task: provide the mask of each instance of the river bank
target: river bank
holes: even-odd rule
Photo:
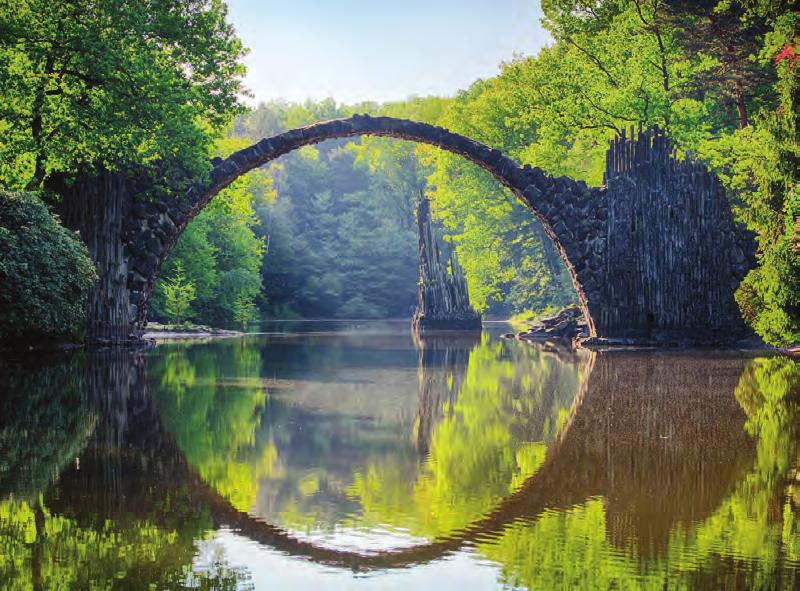
[[[561,348],[579,349],[583,348],[595,351],[632,351],[682,349],[760,351],[772,351],[795,357],[800,356],[800,346],[796,345],[780,348],[773,347],[763,342],[758,336],[751,334],[738,334],[721,332],[713,338],[709,334],[704,334],[695,339],[683,337],[679,338],[666,334],[626,338],[601,338],[589,336],[588,326],[579,308],[574,306],[566,308],[551,316],[543,318],[529,325],[526,330],[505,334],[503,338]]]
[[[205,325],[191,324],[182,324],[178,325],[164,324],[149,322],[146,326],[142,338],[159,340],[166,339],[190,339],[214,337],[230,337],[241,336],[246,333],[240,331],[224,329]]]

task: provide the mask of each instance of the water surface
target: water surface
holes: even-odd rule
[[[445,336],[413,340],[405,323],[320,322],[271,325],[266,334],[229,339],[167,343],[145,353],[99,352],[56,358],[0,360],[0,588],[153,588],[486,589],[795,588],[800,550],[797,421],[800,398],[800,363],[784,357],[720,353],[573,354],[497,339],[493,328],[479,338]]]

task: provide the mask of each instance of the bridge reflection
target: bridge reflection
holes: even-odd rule
[[[439,559],[466,547],[502,565],[508,579],[536,586],[547,582],[530,561],[543,561],[548,547],[561,545],[566,561],[586,550],[586,534],[570,537],[569,528],[599,510],[595,543],[618,549],[660,576],[672,568],[676,547],[690,548],[698,569],[708,555],[759,559],[776,553],[786,559],[786,543],[797,544],[792,477],[797,458],[796,431],[800,366],[787,358],[752,358],[723,354],[614,354],[559,357],[512,343],[418,342],[416,405],[399,407],[388,428],[373,425],[367,436],[375,448],[359,454],[352,450],[365,441],[348,438],[343,417],[327,417],[330,409],[286,403],[280,378],[262,378],[267,361],[256,348],[234,346],[207,359],[199,352],[175,350],[152,360],[136,354],[99,354],[37,366],[2,362],[2,383],[16,385],[2,400],[0,490],[5,498],[0,513],[0,536],[5,548],[17,549],[32,578],[41,577],[48,544],[70,545],[69,539],[47,538],[56,517],[81,535],[116,532],[106,544],[126,544],[164,553],[156,562],[143,560],[129,567],[153,582],[184,573],[204,532],[224,527],[292,556],[358,571],[406,567]],[[341,547],[311,534],[297,507],[332,528],[388,525],[412,533],[414,542],[371,551]],[[285,431],[287,422],[320,427],[333,444],[328,473],[317,471],[316,491],[300,487],[308,456],[291,449],[297,433]],[[726,547],[737,509],[750,528],[761,527],[765,540],[752,549]],[[404,428],[407,446],[393,456],[389,445],[396,427]],[[118,549],[93,558],[100,574],[124,551]],[[25,518],[14,513],[30,511],[34,541],[19,542]],[[209,369],[228,362],[236,365],[237,383]],[[773,539],[764,532],[788,528],[791,540]],[[0,575],[8,575],[8,563],[0,563]],[[378,419],[353,415],[371,425]],[[320,506],[341,503],[325,513]]]

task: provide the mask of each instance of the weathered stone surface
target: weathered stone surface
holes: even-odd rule
[[[161,242],[156,235],[151,235],[151,237],[147,240],[146,245],[147,251],[155,255],[159,255],[163,248]]]
[[[129,288],[137,294],[137,326],[144,326],[148,300],[158,269],[187,225],[223,189],[244,174],[298,148],[328,139],[364,135],[384,136],[430,144],[462,156],[486,170],[511,190],[539,219],[570,273],[589,336],[626,339],[671,339],[719,340],[723,334],[743,328],[733,296],[735,288],[754,263],[755,242],[734,223],[726,197],[717,179],[696,161],[675,159],[666,137],[656,129],[613,140],[608,152],[604,187],[594,189],[566,177],[550,177],[539,168],[522,167],[496,150],[439,127],[397,119],[356,115],[346,119],[318,123],[263,140],[225,160],[215,159],[206,181],[194,183],[181,200],[140,202],[134,198],[123,227],[122,244],[131,259],[127,265],[146,279],[146,285],[129,283]]]
[[[579,307],[569,307],[555,315],[541,320],[528,330],[512,336],[522,341],[558,341],[571,346],[573,339],[588,336],[588,327]]]
[[[443,258],[438,241],[430,220],[430,204],[425,196],[421,194],[416,213],[416,218],[418,233],[419,274],[418,289],[418,305],[412,319],[412,328],[418,333],[429,331],[467,331],[480,332],[482,327],[481,317],[470,304],[466,281],[454,250],[450,250],[449,257]]]
[[[689,159],[677,161],[671,151],[669,140],[656,128],[619,138],[611,143],[607,157],[605,206],[605,235],[607,243],[601,285],[601,298],[589,309],[596,322],[596,336],[615,338],[627,337],[667,342],[684,340],[716,342],[740,337],[744,327],[732,292],[754,261],[745,258],[744,252],[754,253],[753,239],[734,223],[726,196],[717,178],[700,163]]]
[[[142,219],[146,218],[147,214],[147,209],[144,203],[138,202],[134,203],[131,209],[133,216],[137,218]]]

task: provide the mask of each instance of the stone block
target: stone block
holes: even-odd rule
[[[141,219],[146,218],[147,214],[147,209],[144,203],[140,202],[137,202],[132,205],[131,210],[132,215],[137,219]]]
[[[161,241],[155,235],[151,235],[147,240],[146,244],[147,252],[151,253],[155,255],[160,255],[162,251],[162,245]]]

